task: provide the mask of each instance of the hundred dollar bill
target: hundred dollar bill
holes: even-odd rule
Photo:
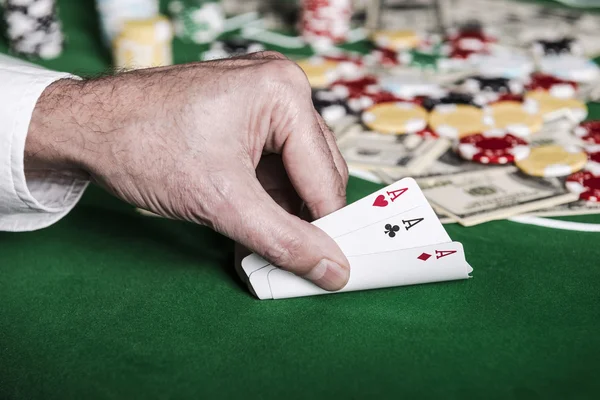
[[[580,200],[569,203],[558,205],[553,207],[536,210],[526,214],[530,216],[547,217],[557,217],[579,215],[600,214],[600,203],[594,203]]]
[[[368,131],[363,131],[362,127],[358,126],[350,131],[343,134],[338,141],[338,145],[343,156],[349,165],[354,167],[372,170],[383,170],[395,175],[413,174],[417,175],[424,172],[428,166],[450,147],[450,142],[444,139],[440,140],[425,138],[415,135],[389,135]]]
[[[406,171],[376,170],[375,173],[387,184],[391,184],[405,177],[410,176],[418,180],[424,178],[448,175],[452,175],[465,172],[488,170],[498,168],[491,166],[477,163],[465,160],[458,156],[452,148],[447,150],[420,173],[416,174],[415,173],[408,175]]]
[[[575,201],[579,195],[567,191],[561,179],[555,178],[536,178],[524,175],[514,166],[502,168],[421,179],[418,182],[423,192],[432,205],[443,213],[465,226],[470,226],[497,219],[503,219],[508,217]]]

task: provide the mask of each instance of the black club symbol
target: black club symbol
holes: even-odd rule
[[[386,224],[385,227],[385,234],[392,238],[396,236],[396,231],[397,233],[400,229],[401,228],[397,225]]]

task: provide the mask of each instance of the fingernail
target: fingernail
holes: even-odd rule
[[[322,259],[311,271],[304,276],[307,279],[313,282],[325,290],[334,291],[343,288],[349,279],[350,271],[338,264],[328,259]]]

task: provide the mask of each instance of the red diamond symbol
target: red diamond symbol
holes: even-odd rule
[[[431,255],[427,253],[422,253],[421,255],[417,257],[419,259],[423,261],[427,261],[432,255]]]

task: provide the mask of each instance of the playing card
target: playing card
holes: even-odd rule
[[[397,215],[379,220],[354,232],[339,236],[334,239],[346,256],[353,256],[405,249],[439,243],[451,242],[451,240],[433,210],[425,201],[421,206],[416,206]]]
[[[372,224],[382,222],[396,215],[419,206],[429,206],[417,183],[411,178],[405,178],[386,187],[327,216],[313,222],[313,224],[321,229],[335,240],[342,235],[347,235]],[[253,254],[242,260],[242,267],[248,277],[254,271],[270,264],[259,255]],[[362,254],[358,247],[351,250],[355,254]],[[366,243],[360,243],[361,247]],[[367,249],[368,253],[372,251]],[[449,237],[446,241],[450,241]]]
[[[346,292],[453,280],[468,279],[472,269],[466,261],[462,245],[457,242],[451,242],[409,249],[365,255],[348,257],[351,267],[351,275],[348,283],[340,292]],[[256,296],[260,299],[279,299],[332,293],[322,289],[312,283],[293,274],[273,266],[269,266],[253,273],[250,277],[250,281]]]

